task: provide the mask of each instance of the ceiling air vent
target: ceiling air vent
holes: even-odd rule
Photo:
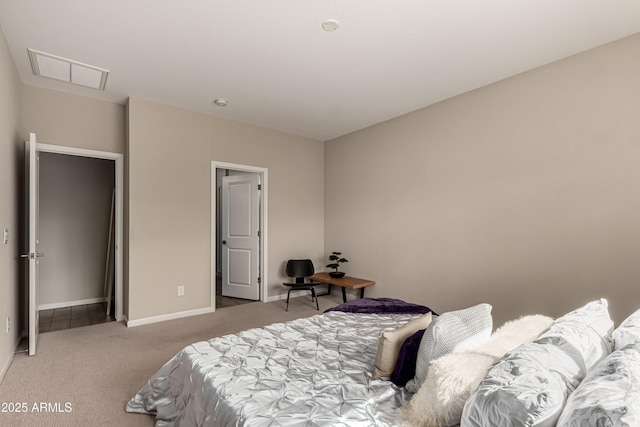
[[[71,60],[32,49],[28,49],[31,64],[34,75],[50,78],[69,83],[96,89],[105,90],[105,87],[109,71],[104,69],[88,65]]]

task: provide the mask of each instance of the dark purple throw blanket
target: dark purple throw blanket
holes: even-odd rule
[[[390,381],[400,387],[404,387],[408,381],[414,378],[416,370],[417,360],[417,356],[422,338],[426,329],[423,329],[418,331],[406,339],[402,345],[393,371],[390,377]]]
[[[339,311],[353,313],[395,313],[418,314],[425,314],[429,312],[435,313],[428,307],[403,301],[398,299],[386,298],[363,298],[352,300],[329,309],[324,312]]]

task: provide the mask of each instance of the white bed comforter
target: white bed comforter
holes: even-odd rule
[[[396,425],[395,409],[405,404],[410,395],[390,382],[372,379],[371,375],[379,337],[382,331],[395,328],[418,315],[404,314],[357,314],[337,312],[330,313],[249,330],[193,344],[185,348],[165,364],[129,402],[126,411],[155,414],[158,426],[386,426]]]

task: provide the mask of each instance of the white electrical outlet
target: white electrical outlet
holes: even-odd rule
[[[177,288],[177,292],[178,296],[184,296],[184,286],[178,286]]]
[[[8,244],[9,240],[9,230],[8,228],[4,228],[3,235],[3,244]]]
[[[9,333],[10,331],[10,319],[11,318],[7,317],[6,326],[6,332]]]

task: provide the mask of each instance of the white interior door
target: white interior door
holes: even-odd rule
[[[222,295],[224,296],[254,300],[260,300],[259,257],[259,174],[251,174],[224,176],[222,180],[222,210],[221,215],[222,231]]]
[[[26,182],[28,197],[28,241],[29,253],[22,256],[28,258],[28,279],[29,335],[29,355],[35,355],[37,345],[39,329],[38,293],[39,293],[38,283],[39,273],[39,258],[45,254],[38,252],[39,208],[38,209],[39,192],[39,181],[38,172],[39,168],[38,159],[36,137],[35,133],[30,133],[30,140],[25,143],[25,150],[27,158],[26,165],[27,165]]]

